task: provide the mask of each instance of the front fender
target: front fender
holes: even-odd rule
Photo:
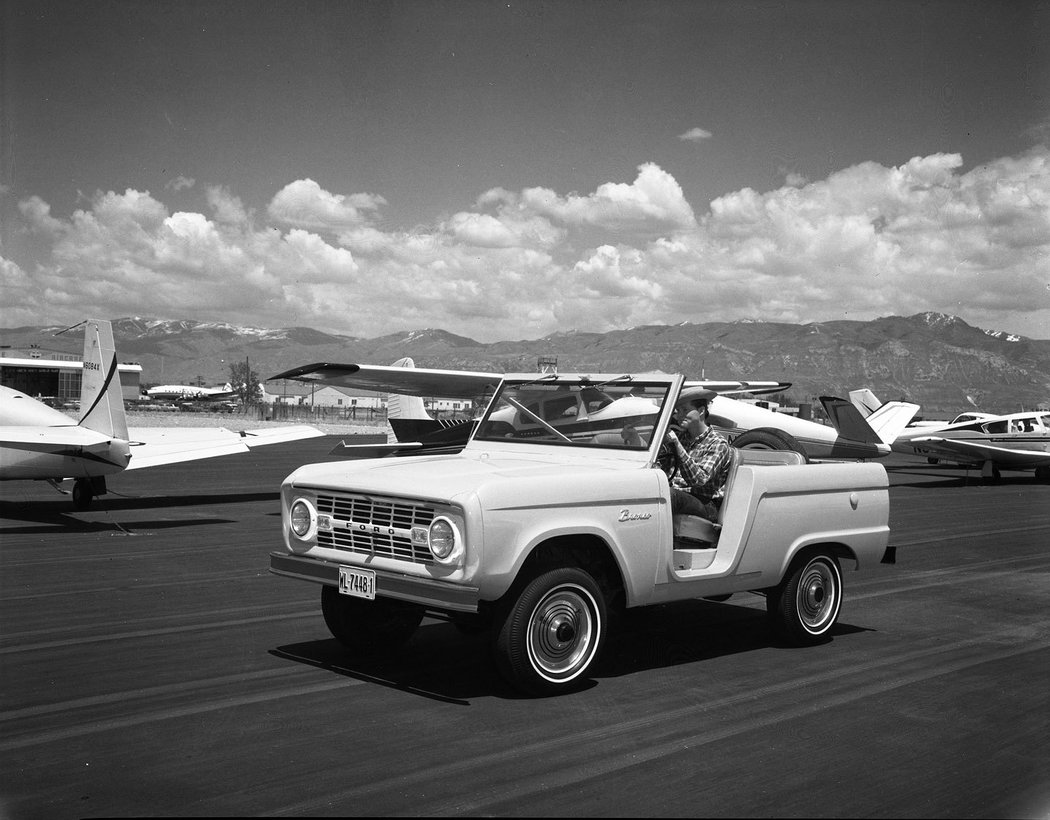
[[[577,536],[597,539],[605,545],[623,576],[628,605],[632,605],[652,589],[662,547],[670,538],[669,498],[664,480],[662,493],[658,470],[641,469],[608,474],[601,492],[583,500],[578,489],[570,495],[571,488],[563,488],[558,503],[549,497],[530,503],[504,504],[485,508],[485,572],[477,580],[483,600],[497,600],[511,587],[531,554],[543,544],[553,539]]]

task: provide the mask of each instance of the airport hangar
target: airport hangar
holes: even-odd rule
[[[0,349],[0,384],[19,391],[35,398],[51,400],[57,404],[78,401],[80,397],[83,365],[80,355],[56,351],[49,351],[34,347],[21,349],[11,348]],[[137,363],[117,363],[124,401],[139,401],[142,366]]]

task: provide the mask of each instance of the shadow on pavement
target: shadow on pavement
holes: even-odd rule
[[[459,631],[452,623],[425,623],[407,644],[382,656],[354,657],[335,639],[289,644],[269,651],[273,656],[314,667],[335,674],[446,703],[469,706],[471,698],[488,697],[528,699],[501,679],[491,659],[491,633],[468,635]],[[769,631],[764,611],[725,603],[697,600],[631,610],[617,618],[604,647],[603,656],[593,676],[577,690],[598,687],[601,680],[759,650],[784,648]],[[830,640],[870,630],[840,623],[834,629]]]

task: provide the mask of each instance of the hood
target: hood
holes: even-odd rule
[[[299,487],[343,488],[347,490],[386,495],[416,497],[448,502],[465,493],[479,492],[488,484],[516,479],[526,481],[565,476],[566,472],[582,467],[587,471],[615,469],[609,462],[596,459],[583,465],[576,458],[571,465],[567,463],[488,454],[468,455],[461,454],[391,458],[304,465],[285,479]]]

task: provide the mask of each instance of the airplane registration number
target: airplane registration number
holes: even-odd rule
[[[340,566],[338,584],[339,592],[346,595],[371,600],[375,600],[376,584],[375,571]]]

